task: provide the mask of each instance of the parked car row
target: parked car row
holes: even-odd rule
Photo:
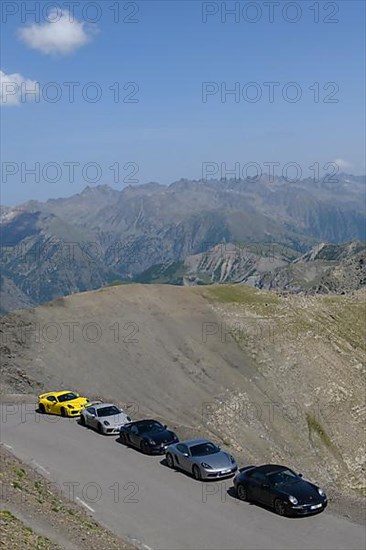
[[[235,476],[233,489],[240,500],[257,502],[272,508],[280,515],[306,515],[323,511],[327,505],[327,497],[323,490],[314,484],[303,479],[301,474],[297,474],[285,466],[268,464],[259,466],[248,466],[239,469],[234,457],[214,443],[206,439],[192,439],[181,442],[176,433],[155,419],[148,419],[133,421],[121,408],[114,404],[97,401],[92,402],[75,392],[66,390],[46,393],[39,396],[38,409],[40,413],[56,414],[66,417],[80,417],[79,422],[82,426],[92,428],[104,435],[118,435],[121,443],[134,447],[146,454],[165,454],[167,467],[185,471],[199,481],[219,479]]]

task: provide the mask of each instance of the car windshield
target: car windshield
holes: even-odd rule
[[[66,393],[58,396],[58,400],[59,402],[63,402],[73,400],[78,398],[78,397],[75,393],[69,392],[71,393]]]
[[[301,478],[292,471],[287,469],[287,470],[280,471],[269,475],[268,477],[270,484],[275,486],[282,485],[287,485],[296,483],[302,480],[301,479]]]
[[[191,455],[194,457],[201,456],[211,455],[219,452],[221,450],[217,446],[210,442],[206,442],[201,444],[195,445],[191,447],[190,448]]]
[[[164,430],[164,427],[159,422],[153,421],[152,422],[148,422],[140,425],[139,424],[138,429],[140,433],[157,432]]]
[[[116,415],[120,414],[122,411],[117,407],[113,405],[114,406],[109,406],[97,409],[97,414],[100,418],[101,417]]]

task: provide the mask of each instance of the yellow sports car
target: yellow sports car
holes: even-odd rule
[[[88,399],[79,395],[80,394],[67,390],[62,390],[64,391],[50,392],[39,395],[38,400],[38,408],[39,412],[60,415],[66,417],[79,416],[81,411],[86,405],[88,403]]]

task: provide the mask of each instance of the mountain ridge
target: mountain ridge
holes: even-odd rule
[[[184,262],[188,257],[203,253],[222,243],[277,243],[291,248],[302,254],[320,242],[340,242],[365,239],[364,193],[365,177],[342,175],[336,183],[315,181],[306,179],[291,184],[282,178],[274,178],[272,182],[269,177],[204,181],[183,179],[166,186],[153,182],[117,190],[105,185],[89,187],[70,197],[51,199],[45,202],[29,201],[14,208],[4,207],[1,212],[2,260],[4,274],[33,304],[76,292],[97,288],[116,280],[130,281],[153,266],[174,262]],[[72,259],[63,257],[59,249],[73,249]],[[38,253],[42,249],[48,250],[46,259]]]

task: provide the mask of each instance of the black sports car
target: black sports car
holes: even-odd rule
[[[284,466],[274,465],[263,465],[258,467],[250,466],[241,469],[234,479],[234,485],[236,494],[240,500],[247,501],[255,501],[274,508],[279,515],[305,515],[323,511],[327,505],[327,498],[323,490],[311,483],[302,479],[302,475],[294,473],[292,470]]]
[[[147,420],[135,421],[121,426],[120,431],[120,441],[127,445],[132,445],[138,448],[143,452],[147,454],[151,454],[155,453],[160,454],[164,453],[167,446],[171,444],[179,441],[177,435],[172,431],[168,430],[166,424],[165,426],[156,420],[148,419]]]

